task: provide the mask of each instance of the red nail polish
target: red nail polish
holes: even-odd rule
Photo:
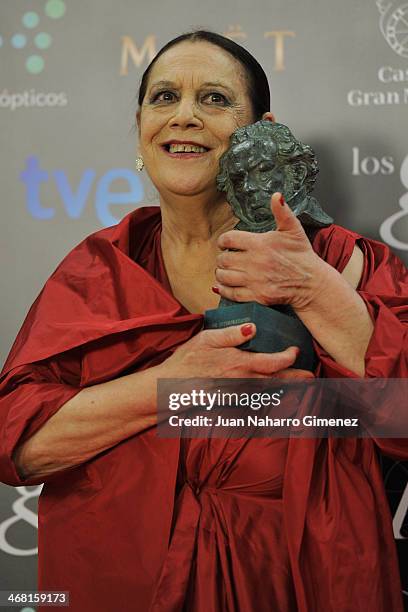
[[[253,326],[250,324],[246,324],[241,327],[241,332],[243,336],[248,336],[252,334],[253,330]]]
[[[220,294],[220,291],[218,287],[216,286],[212,286],[212,291],[217,294]]]
[[[285,201],[283,195],[282,194],[279,201],[282,207],[283,205],[284,207]]]

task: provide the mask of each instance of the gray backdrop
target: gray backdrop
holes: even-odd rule
[[[404,261],[408,263],[408,0],[298,0],[208,0],[138,1],[76,0],[0,0],[0,130],[2,141],[0,160],[2,192],[1,257],[2,274],[1,361],[5,359],[24,317],[48,276],[68,251],[89,233],[120,220],[125,214],[141,204],[157,203],[155,191],[144,177],[132,171],[136,148],[134,120],[138,82],[145,67],[160,47],[171,38],[195,26],[208,27],[236,39],[256,56],[271,79],[272,109],[278,121],[289,125],[297,137],[315,148],[321,168],[316,195],[337,223],[389,244]],[[36,500],[41,487],[15,489],[0,484],[0,588],[34,588],[36,568]],[[393,490],[394,527],[400,551],[403,543],[401,529],[408,503],[404,465],[397,465],[400,477]]]

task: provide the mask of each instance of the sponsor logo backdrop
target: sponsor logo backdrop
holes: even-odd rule
[[[408,3],[404,0],[329,0],[305,0],[296,4],[278,0],[226,0],[221,4],[216,0],[176,0],[171,4],[156,0],[147,2],[95,0],[16,0],[0,4],[0,129],[3,145],[0,152],[3,194],[1,210],[2,277],[1,362],[5,358],[24,317],[48,276],[70,249],[91,232],[116,222],[137,206],[157,203],[156,192],[146,177],[133,171],[136,146],[134,123],[137,89],[141,74],[162,44],[191,27],[207,27],[226,34],[252,51],[270,76],[273,109],[279,121],[290,126],[298,138],[314,147],[321,165],[316,195],[337,223],[389,244],[404,262],[408,262]],[[37,500],[42,487],[12,488],[0,484],[0,588],[30,589],[36,585]],[[405,555],[404,525],[408,503],[405,465],[384,460],[384,469],[394,520],[394,529],[400,556]],[[408,577],[403,575],[404,588],[408,589]]]

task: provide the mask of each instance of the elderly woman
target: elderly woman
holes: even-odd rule
[[[292,376],[297,350],[293,346],[280,353],[251,354],[238,347],[257,332],[253,324],[201,332],[203,311],[217,306],[220,296],[239,301],[290,304],[312,334],[320,363],[315,373],[319,377],[406,377],[408,273],[384,245],[332,224],[309,238],[279,192],[270,202],[278,230],[255,235],[234,230],[237,220],[215,182],[221,158],[235,129],[263,118],[272,121],[266,75],[256,61],[244,48],[217,34],[199,31],[172,40],[157,55],[142,77],[137,115],[140,148],[139,169],[143,163],[160,196],[160,207],[144,207],[129,214],[116,226],[97,231],[74,248],[53,273],[28,314],[2,371],[0,418],[0,479],[11,486],[45,483],[39,501],[39,589],[70,591],[70,610],[77,612],[112,612],[132,610],[156,612],[383,611],[402,611],[397,562],[390,520],[375,447],[395,457],[408,457],[406,448],[400,440],[342,439],[189,439],[161,439],[156,436],[156,384],[158,378]]]

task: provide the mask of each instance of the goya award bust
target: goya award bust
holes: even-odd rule
[[[234,229],[258,233],[276,230],[276,224],[270,206],[271,195],[279,190],[304,227],[325,227],[332,224],[333,219],[324,212],[316,199],[311,195],[318,171],[318,165],[312,149],[295,138],[287,126],[271,121],[262,120],[253,124],[239,128],[232,134],[229,148],[220,159],[220,171],[217,177],[217,188],[225,194],[239,222]],[[298,346],[301,352],[293,367],[311,370],[315,368],[315,357],[311,335],[289,305],[264,306],[256,302],[238,303],[222,298],[219,307],[205,312],[204,327],[210,329],[230,326],[252,321],[258,326],[256,336],[239,348],[257,352],[274,352],[283,350],[290,346]]]

